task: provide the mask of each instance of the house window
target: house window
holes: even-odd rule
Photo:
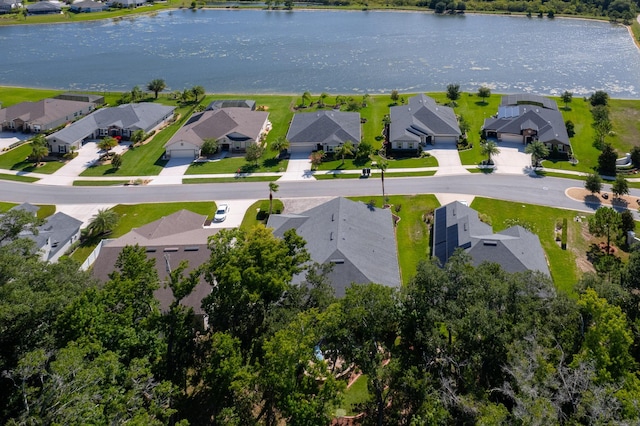
[[[414,148],[414,144],[413,142],[409,142],[408,145],[408,149],[412,149]]]
[[[58,145],[58,149],[59,153],[66,153],[67,151],[67,146],[63,144],[59,144],[61,145]]]
[[[558,151],[560,152],[564,152],[564,145],[562,144],[558,144],[557,147],[558,147]]]
[[[396,149],[402,149],[402,144],[401,142],[397,142],[396,145]]]

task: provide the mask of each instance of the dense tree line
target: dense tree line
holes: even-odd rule
[[[465,254],[460,252],[443,268],[425,259],[408,285],[399,290],[375,284],[350,286],[344,298],[337,300],[327,279],[328,266],[310,264],[304,241],[292,231],[279,240],[265,228],[223,230],[210,239],[211,261],[187,275],[184,264],[173,270],[168,282],[177,300],[162,313],[152,294],[161,284],[142,247],[125,247],[107,284],[98,285],[71,260],[49,265],[38,261],[29,242],[19,238],[19,231],[33,220],[17,212],[0,220],[0,317],[1,423],[6,424],[108,424],[328,425],[346,387],[342,374],[352,368],[366,374],[371,399],[361,407],[366,413],[365,424],[392,425],[457,424],[633,424],[640,418],[640,382],[636,373],[640,352],[640,251],[632,252],[627,263],[606,276],[587,275],[577,284],[575,295],[559,294],[548,276],[533,272],[508,274],[492,263],[473,268]],[[203,277],[213,285],[213,291],[202,303],[209,316],[209,330],[200,330],[192,312],[179,304]],[[306,272],[306,282],[292,286],[293,275]]]

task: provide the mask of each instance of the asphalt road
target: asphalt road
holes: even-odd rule
[[[268,197],[268,182],[260,182],[153,186],[101,187],[73,187],[38,185],[3,180],[0,184],[0,200],[19,203],[26,202],[41,204],[131,204],[154,202],[202,201],[213,200],[264,199]],[[581,181],[548,177],[535,177],[524,175],[501,175],[467,174],[466,175],[399,178],[385,178],[385,189],[387,194],[400,195],[432,193],[457,193],[585,211],[592,211],[598,207],[570,199],[564,194],[568,187],[582,187]],[[299,198],[335,196],[358,196],[381,195],[381,181],[377,178],[363,179],[346,179],[286,182],[279,182],[278,198]],[[640,190],[632,189],[631,195],[640,199]],[[637,208],[630,206],[638,218]]]

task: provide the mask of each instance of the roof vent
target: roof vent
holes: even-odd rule
[[[333,239],[333,232],[330,232],[330,241],[334,240]]]
[[[185,247],[184,250],[186,252],[190,252],[199,251],[199,246],[187,246],[189,247]]]
[[[148,253],[154,253],[158,250],[155,248],[146,248],[145,252],[146,251]]]
[[[164,252],[178,252],[179,250],[179,248],[177,247],[168,247],[164,249]]]
[[[331,218],[332,223],[334,220],[334,213],[332,213]]]
[[[334,264],[344,264],[345,262],[345,260],[341,258],[338,258],[334,259],[330,259],[330,262]]]
[[[483,245],[486,246],[497,246],[497,241],[488,240],[484,240],[486,241],[483,241]]]

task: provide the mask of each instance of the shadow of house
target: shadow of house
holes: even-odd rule
[[[443,266],[457,249],[462,249],[470,255],[473,265],[477,266],[485,262],[497,263],[506,271],[511,273],[529,270],[539,271],[550,277],[550,272],[543,249],[537,236],[520,226],[514,226],[495,234],[490,226],[481,222],[476,211],[459,202],[453,202],[435,210],[432,234],[433,253]]]
[[[307,242],[306,247],[313,261],[321,264],[329,263],[334,266],[329,278],[337,297],[343,297],[346,289],[353,283],[363,284],[373,282],[393,287],[399,287],[401,283],[396,241],[391,209],[372,208],[361,202],[356,202],[339,197],[312,208],[300,214],[273,214],[269,216],[267,227],[272,228],[275,236],[282,237],[287,230],[294,229]],[[304,282],[304,273],[293,278],[294,285]]]
[[[155,291],[154,295],[159,302],[162,311],[166,312],[174,301],[173,293],[168,284],[171,271],[179,266],[180,262],[187,261],[188,265],[185,271],[185,275],[208,261],[210,257],[210,252],[207,245],[208,238],[219,230],[203,227],[207,216],[198,214],[185,210],[181,210],[175,213],[133,230],[119,238],[111,240],[105,240],[92,268],[92,272],[95,277],[103,282],[109,281],[109,273],[115,270],[115,265],[119,255],[124,247],[137,245],[144,247],[148,258],[154,260],[160,283],[160,288]],[[199,282],[191,293],[180,302],[183,306],[192,308],[202,329],[206,329],[208,325],[206,314],[201,306],[202,300],[211,293],[211,287],[202,276]]]
[[[435,100],[423,94],[409,98],[408,105],[394,106],[390,108],[390,119],[388,140],[392,150],[416,150],[429,144],[447,144],[455,146],[461,135],[456,115],[452,108],[437,104]]]

